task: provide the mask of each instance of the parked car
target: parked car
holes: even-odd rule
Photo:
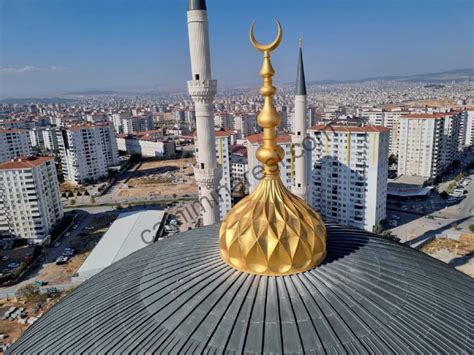
[[[47,285],[48,282],[46,281],[40,280],[36,280],[34,284],[37,286],[39,286],[39,287]]]
[[[2,261],[5,261],[9,259],[10,258],[9,255],[5,255],[2,257]]]
[[[75,253],[75,249],[71,248],[65,248],[63,252],[63,256],[67,256],[70,257],[74,255]]]
[[[53,247],[57,248],[58,247],[61,245],[61,242],[57,241],[59,242],[55,242],[53,245]]]
[[[80,226],[77,224],[76,224],[72,226],[72,229],[75,230]]]
[[[64,237],[68,237],[72,234],[69,232],[66,232],[64,235],[66,236]]]
[[[61,256],[56,259],[56,265],[61,265],[67,263],[69,259],[67,256]]]
[[[95,228],[92,226],[88,226],[84,228],[87,230],[92,230]]]
[[[13,269],[14,269],[20,266],[21,265],[17,262],[13,262],[9,264],[8,263],[8,268]]]

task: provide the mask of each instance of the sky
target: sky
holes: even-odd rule
[[[211,53],[213,75],[221,88],[258,84],[261,56],[248,42],[248,30],[252,21],[256,20],[256,38],[261,42],[271,41],[276,32],[274,18],[278,18],[283,26],[283,42],[271,57],[277,73],[275,79],[277,83],[290,83],[295,80],[298,43],[298,36],[302,34],[306,76],[307,80],[347,80],[378,76],[419,74],[474,67],[474,1],[470,0],[207,0],[210,29]],[[191,76],[189,58],[186,18],[186,0],[0,0],[0,97],[44,96],[84,90],[116,90],[120,91],[183,90]]]

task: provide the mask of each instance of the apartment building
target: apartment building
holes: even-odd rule
[[[169,158],[174,156],[176,152],[175,146],[175,142],[171,140],[164,140],[161,131],[155,130],[159,133],[155,134],[144,132],[132,135],[118,134],[116,138],[118,150],[132,154],[139,154],[144,157],[152,157]],[[156,131],[147,131],[151,133]]]
[[[93,125],[80,125],[58,130],[58,140],[62,169],[65,180],[76,183],[93,182],[108,175],[108,167],[119,164],[117,144],[113,124],[109,122],[106,122]]]
[[[407,175],[422,176],[428,178],[434,178],[441,174],[452,162],[460,157],[462,151],[463,135],[463,123],[464,121],[463,112],[454,112],[434,113],[419,113],[409,114],[401,116],[399,126],[398,171],[398,175]]]
[[[470,147],[474,145],[474,107],[470,107],[466,109],[466,113],[467,117],[466,118],[465,133],[464,144],[466,147]]]
[[[255,134],[257,131],[257,118],[255,114],[239,114],[234,116],[234,129],[238,131],[240,139],[244,139],[251,135]]]
[[[365,126],[361,127],[349,126],[335,126],[317,125],[308,129],[309,136],[312,141],[311,202],[312,206],[323,216],[324,220],[354,227],[370,231],[386,217],[386,209],[389,133],[387,128],[379,126]]]
[[[140,116],[128,117],[121,119],[122,131],[125,134],[131,134],[139,132],[153,130],[153,117],[148,115],[144,115]]]
[[[32,149],[29,134],[27,130],[15,129],[0,129],[0,163],[10,160],[19,156],[28,156],[32,154]]]
[[[215,152],[218,165],[221,167],[221,177],[217,191],[219,195],[220,219],[221,221],[232,207],[231,184],[231,145],[235,143],[237,132],[232,130],[218,129],[215,132],[215,145],[216,149]],[[199,153],[196,133],[194,135],[196,150],[196,158],[198,161]]]
[[[214,119],[215,127],[223,128],[228,130],[233,129],[234,125],[234,117],[229,113],[225,112],[221,112],[214,115]]]
[[[261,162],[256,159],[256,151],[263,142],[261,133],[253,135],[247,137],[248,167],[249,171],[248,175],[249,191],[252,192],[256,189],[260,180],[263,176],[263,168]],[[287,189],[291,190],[294,179],[294,154],[292,146],[291,137],[289,134],[277,134],[277,144],[282,147],[285,153],[283,160],[279,164],[281,180]]]
[[[31,145],[43,151],[57,151],[59,148],[57,138],[57,133],[55,127],[34,127],[36,128],[29,130]]]
[[[63,217],[63,211],[55,166],[54,157],[21,157],[0,164],[0,236],[31,239],[40,242],[47,240],[52,229]]]

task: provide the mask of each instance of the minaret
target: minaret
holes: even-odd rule
[[[197,134],[197,163],[194,169],[195,176],[199,191],[199,196],[203,225],[209,225],[219,222],[218,186],[220,179],[221,171],[217,164],[215,152],[215,139],[212,103],[217,90],[217,81],[212,79],[211,70],[207,10],[205,0],[188,0],[188,7],[187,16],[192,76],[193,80],[188,81],[188,91],[194,102],[195,107]]]
[[[306,104],[306,88],[303,62],[302,47],[302,40],[300,36],[299,43],[299,53],[297,75],[295,99],[294,118],[293,125],[294,131],[292,135],[292,142],[294,146],[295,162],[294,185],[292,191],[293,193],[308,202],[309,189],[308,178],[308,155],[304,146],[307,135],[307,124],[306,115],[307,111]]]

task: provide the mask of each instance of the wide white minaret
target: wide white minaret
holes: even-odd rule
[[[294,194],[302,198],[307,202],[309,202],[309,189],[308,168],[309,152],[307,152],[304,146],[307,135],[307,120],[306,118],[307,112],[306,88],[303,62],[302,47],[302,41],[300,37],[299,44],[299,53],[297,75],[295,101],[294,116],[292,142],[294,146],[295,161],[294,176],[294,184],[292,191]]]
[[[188,81],[188,91],[194,102],[196,118],[197,138],[197,163],[194,169],[195,176],[199,191],[199,195],[203,225],[209,225],[219,222],[219,204],[218,187],[221,176],[220,166],[217,165],[215,150],[215,140],[213,110],[212,104],[217,90],[217,80],[212,80],[211,69],[207,10],[205,0],[188,0],[188,7],[187,16],[192,76],[193,80]]]

